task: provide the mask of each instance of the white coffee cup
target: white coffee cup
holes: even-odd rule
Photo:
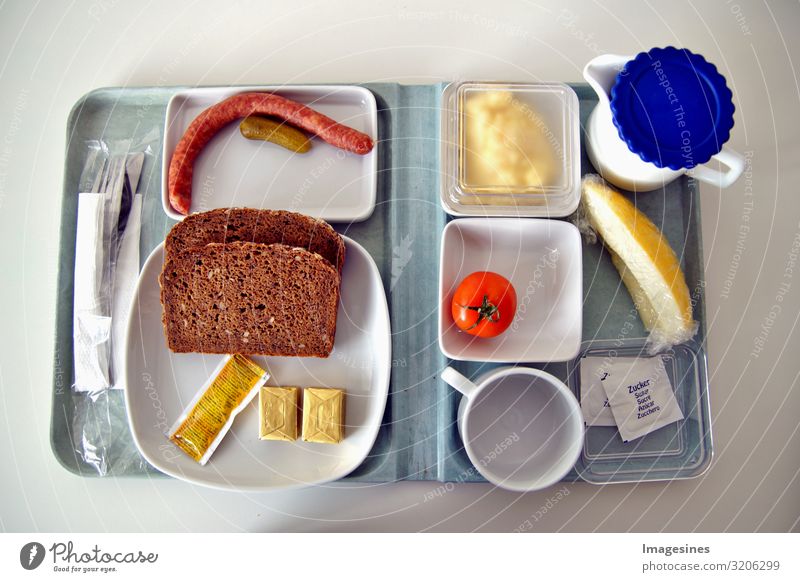
[[[458,409],[458,427],[468,456],[481,475],[496,486],[515,491],[533,491],[548,487],[560,481],[575,465],[583,446],[584,426],[579,403],[565,384],[550,374],[534,368],[510,366],[496,369],[481,376],[474,383],[449,366],[441,374],[442,379],[464,395]]]

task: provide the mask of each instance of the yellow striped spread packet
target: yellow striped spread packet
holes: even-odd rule
[[[185,453],[200,464],[204,466],[230,428],[236,415],[249,404],[269,377],[268,373],[249,358],[239,354],[233,354],[225,357],[205,384],[192,400],[169,431],[168,438]]]

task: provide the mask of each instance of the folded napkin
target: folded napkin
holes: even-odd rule
[[[73,327],[74,353],[75,391],[95,391],[105,389],[110,385],[108,344],[111,326],[111,317],[104,314],[101,292],[104,267],[104,252],[103,248],[105,197],[103,193],[80,193],[78,200],[78,211],[74,281]]]

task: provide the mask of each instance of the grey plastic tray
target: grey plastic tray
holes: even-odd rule
[[[404,480],[482,481],[464,452],[455,422],[459,396],[437,377],[448,362],[437,346],[438,257],[441,232],[448,219],[439,204],[439,105],[443,85],[366,84],[377,98],[379,113],[379,166],[377,202],[374,214],[365,222],[333,226],[359,242],[371,253],[381,272],[390,308],[393,358],[390,393],[380,433],[367,460],[345,480],[376,482]],[[68,122],[60,242],[51,439],[54,454],[69,471],[86,476],[158,475],[138,454],[129,432],[122,391],[108,391],[94,397],[72,392],[72,318],[74,257],[78,179],[85,160],[87,140],[141,138],[154,130],[162,131],[166,106],[171,96],[184,87],[162,88],[116,88],[95,90],[76,103]],[[565,479],[605,482],[683,478],[700,475],[712,457],[706,369],[704,287],[698,196],[696,186],[684,178],[667,186],[664,191],[639,196],[635,203],[661,227],[682,259],[700,329],[694,341],[674,349],[665,356],[686,420],[628,444],[622,443],[614,429],[589,429],[582,459]],[[626,355],[640,351],[645,334],[634,307],[606,253],[598,245],[584,246],[584,352],[619,350]],[[145,165],[140,187],[144,195],[141,255],[143,259],[163,239],[173,222],[162,213],[160,198],[161,151],[159,143]],[[566,381],[579,394],[576,362],[541,366]],[[583,123],[596,102],[593,92],[583,85],[576,85]],[[470,376],[495,367],[489,364],[458,362],[453,366]],[[583,153],[583,172],[592,170]]]

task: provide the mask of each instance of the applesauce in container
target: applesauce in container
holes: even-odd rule
[[[566,85],[558,83],[499,83],[465,82],[449,84],[444,90],[442,102],[441,152],[442,160],[441,203],[445,210],[452,215],[563,217],[575,212],[580,198],[580,176],[579,105],[576,93]]]

